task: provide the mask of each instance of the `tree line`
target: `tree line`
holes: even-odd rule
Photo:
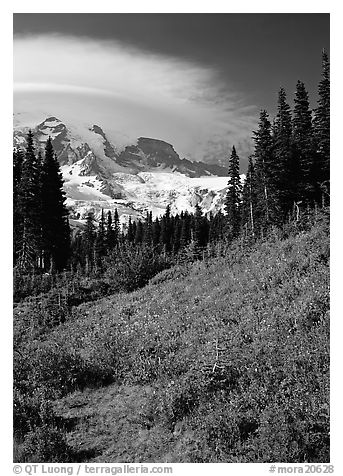
[[[71,265],[74,270],[79,269],[89,270],[102,268],[104,264],[104,258],[111,255],[134,250],[139,247],[148,247],[159,254],[176,256],[182,252],[193,253],[194,257],[200,257],[202,251],[209,243],[224,238],[223,230],[225,218],[221,211],[216,215],[204,216],[201,208],[197,203],[194,214],[187,211],[172,216],[170,204],[168,205],[164,214],[160,217],[153,218],[152,212],[146,212],[145,220],[132,221],[130,216],[127,225],[121,229],[118,212],[116,208],[113,217],[111,210],[105,214],[103,209],[98,225],[92,212],[88,213],[84,229],[76,233],[72,241],[72,248]]]
[[[15,149],[13,155],[13,184],[14,244],[14,266],[23,272],[29,273],[36,270],[45,271],[60,271],[66,267],[70,256],[70,232],[68,218],[68,211],[65,204],[65,193],[63,189],[63,181],[60,167],[53,149],[51,137],[48,137],[43,156],[39,150],[36,154],[33,132],[29,131],[27,137],[26,150]]]
[[[322,76],[318,90],[318,107],[311,112],[308,93],[303,82],[297,81],[293,112],[289,106],[284,88],[280,89],[278,95],[277,114],[272,123],[266,110],[261,110],[257,130],[253,132],[254,152],[249,158],[249,163],[245,181],[243,185],[239,179],[239,159],[234,146],[230,157],[229,174],[231,178],[226,198],[226,207],[228,227],[227,239],[236,238],[243,230],[254,237],[263,235],[270,226],[279,226],[290,216],[299,217],[300,209],[329,205],[330,191],[330,96],[329,61],[325,50],[322,54]]]
[[[172,216],[169,205],[162,217],[153,218],[151,212],[147,212],[144,220],[129,221],[127,227],[121,229],[118,211],[102,213],[97,224],[92,213],[88,214],[84,228],[76,233],[70,234],[63,180],[50,137],[47,141],[44,154],[35,151],[33,133],[28,131],[26,150],[14,149],[14,265],[21,273],[60,271],[64,269],[87,271],[101,270],[105,267],[107,256],[130,256],[134,259],[137,248],[148,248],[160,255],[179,256],[185,253],[195,258],[200,258],[204,249],[214,243],[231,241],[242,235],[255,239],[266,234],[271,226],[279,226],[291,217],[297,219],[302,209],[329,205],[330,113],[329,55],[322,53],[322,76],[318,90],[318,106],[313,112],[310,107],[309,97],[303,82],[297,81],[293,111],[288,103],[285,90],[281,88],[278,94],[277,114],[272,122],[266,110],[261,111],[257,130],[253,132],[254,151],[250,158],[245,180],[241,181],[240,174],[239,158],[234,145],[229,160],[229,180],[225,203],[225,214],[221,212],[204,216],[200,206],[196,204],[194,213],[184,212]]]

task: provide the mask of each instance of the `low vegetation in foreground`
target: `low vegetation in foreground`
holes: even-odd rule
[[[95,301],[73,306],[64,317],[48,325],[37,318],[44,295],[34,304],[23,301],[16,305],[14,345],[15,460],[21,462],[87,461],[112,462],[329,462],[329,221],[324,209],[310,225],[279,230],[252,244],[243,246],[242,241],[234,241],[225,255],[174,266],[155,275],[146,286],[133,292],[114,294]]]

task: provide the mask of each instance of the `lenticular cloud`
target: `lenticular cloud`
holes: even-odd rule
[[[209,140],[216,136],[220,142],[239,142],[249,136],[255,121],[254,109],[242,104],[242,98],[227,85],[221,84],[216,71],[198,64],[176,58],[155,54],[112,41],[96,41],[92,39],[47,35],[31,37],[16,37],[14,43],[14,72],[15,110],[19,111],[22,107],[48,109],[50,114],[68,117],[74,115],[93,122],[97,120],[106,128],[124,129],[126,133],[137,136],[144,135],[161,138],[170,141],[186,155],[202,159]]]

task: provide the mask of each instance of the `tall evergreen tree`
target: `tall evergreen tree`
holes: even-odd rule
[[[22,235],[21,235],[23,226],[22,221],[22,212],[20,207],[19,198],[19,194],[22,171],[24,156],[21,150],[13,150],[13,245],[14,257],[13,255],[14,265],[16,265],[19,249],[19,244],[21,240]]]
[[[293,151],[296,156],[296,159],[299,165],[298,175],[298,187],[296,199],[304,201],[308,203],[313,198],[314,188],[313,178],[312,178],[314,162],[314,147],[312,121],[312,116],[309,104],[308,94],[306,90],[303,82],[299,81],[297,83],[294,102],[293,123]]]
[[[231,240],[237,237],[240,231],[241,219],[241,194],[242,190],[239,172],[239,158],[236,151],[235,146],[233,146],[231,155],[229,161],[229,175],[230,179],[228,184],[228,188],[225,201],[225,209],[227,216],[227,238]]]
[[[153,245],[156,246],[159,244],[160,240],[161,228],[160,223],[158,217],[156,217],[153,223],[152,228],[152,237]]]
[[[180,242],[181,249],[187,246],[191,241],[191,219],[190,214],[186,210],[181,218],[182,223],[181,227]]]
[[[19,149],[14,149],[13,154],[13,188],[14,193],[18,193],[19,188],[21,179],[24,156],[23,152]]]
[[[274,134],[273,138],[274,144],[274,153],[276,169],[275,178],[275,191],[278,196],[278,200],[280,207],[280,218],[282,221],[292,209],[296,194],[297,184],[298,165],[296,162],[296,157],[293,152],[292,141],[292,121],[290,107],[287,102],[286,93],[284,88],[280,88],[278,98],[278,107],[277,114],[274,126]]]
[[[173,230],[172,229],[171,222],[171,218],[170,205],[168,204],[166,208],[165,214],[162,217],[161,224],[160,241],[164,248],[167,252],[171,251],[171,239]]]
[[[153,223],[152,218],[152,214],[151,212],[147,212],[145,221],[144,226],[144,235],[143,240],[145,244],[151,245],[152,243],[152,225]]]
[[[267,228],[274,221],[277,214],[276,197],[275,198],[276,169],[273,154],[271,127],[268,114],[266,110],[260,111],[260,117],[258,126],[258,130],[253,132],[253,139],[255,143],[254,153],[256,180],[256,188],[257,200],[255,213],[256,219],[256,229],[262,230]]]
[[[138,220],[136,228],[135,238],[134,241],[135,245],[141,244],[143,241],[144,232],[143,227],[141,220]]]
[[[68,211],[65,205],[65,193],[63,190],[63,181],[58,162],[53,149],[51,137],[49,137],[46,143],[44,160],[42,165],[41,184],[42,216],[42,243],[45,269],[52,267],[57,270],[63,269],[66,265],[70,252],[70,233],[68,219]]]
[[[119,216],[117,208],[116,207],[114,214],[114,242],[116,247],[119,244],[120,236],[121,229],[120,224]]]
[[[33,139],[33,132],[30,130],[27,137],[27,146],[21,170],[21,177],[18,192],[18,206],[21,212],[22,220],[20,235],[18,236],[17,257],[16,262],[19,269],[26,271],[35,270],[39,265],[39,261],[42,246],[41,239],[41,233],[42,213],[41,206],[42,202],[41,197],[41,162],[36,154]]]
[[[94,216],[93,212],[89,212],[86,219],[86,224],[82,235],[83,243],[83,247],[85,255],[86,269],[87,272],[93,268],[94,262],[94,248],[96,237],[96,230]]]
[[[316,183],[316,198],[327,202],[329,197],[330,165],[330,68],[329,59],[327,53],[323,50],[322,57],[322,78],[319,84],[318,93],[319,96],[317,109],[315,109],[314,126],[314,133],[316,149],[316,160],[314,172],[314,176]]]
[[[104,213],[104,212],[103,208],[101,211],[101,215],[96,235],[95,244],[95,255],[96,263],[98,267],[101,267],[103,258],[106,254],[107,249],[106,242],[106,238],[107,232]]]
[[[128,227],[127,235],[127,239],[129,243],[133,243],[135,238],[135,232],[132,221],[131,216],[129,216]]]
[[[206,246],[208,239],[208,225],[206,217],[204,217],[201,207],[196,203],[193,224],[193,237],[195,244],[196,249],[200,249]]]
[[[135,221],[132,222],[132,226],[133,238],[132,243],[135,243],[135,238],[137,230],[137,222]]]
[[[174,228],[172,243],[173,241],[173,254],[177,254],[180,248],[181,244],[180,240],[181,238],[181,232],[182,224],[180,216],[177,214],[174,218],[174,225],[173,230]]]
[[[258,200],[257,191],[257,181],[253,161],[251,155],[249,158],[248,168],[243,188],[242,199],[242,222],[251,236],[255,238],[256,232],[256,212]]]
[[[220,209],[213,217],[212,215],[210,219],[209,230],[209,242],[214,243],[225,239],[225,217],[221,211]]]
[[[115,233],[113,228],[113,224],[112,215],[111,211],[109,210],[107,214],[107,218],[106,229],[105,238],[106,246],[108,250],[112,250],[114,248],[115,244]]]

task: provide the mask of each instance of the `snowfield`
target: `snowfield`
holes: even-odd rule
[[[195,178],[191,178],[179,173],[151,172],[141,172],[137,174],[113,173],[109,183],[121,188],[123,198],[113,199],[101,192],[102,182],[93,176],[80,176],[80,165],[76,163],[70,166],[63,167],[63,177],[65,181],[65,188],[68,197],[67,204],[72,211],[73,218],[84,221],[89,211],[93,212],[98,219],[103,208],[105,212],[117,208],[122,224],[127,224],[129,217],[133,219],[144,218],[147,211],[151,211],[154,217],[162,215],[169,203],[173,214],[180,213],[184,211],[194,212],[195,205],[199,204],[205,214],[217,212],[224,209],[224,201],[229,177],[220,177],[210,176]]]
[[[33,130],[37,148],[43,150],[48,136],[53,139],[53,145],[60,164],[72,224],[82,224],[90,211],[98,218],[104,212],[117,210],[122,224],[126,224],[131,216],[133,220],[145,217],[147,212],[151,211],[154,217],[163,215],[169,204],[173,215],[183,211],[194,212],[196,204],[200,206],[205,214],[223,211],[226,191],[229,180],[229,176],[220,176],[227,172],[222,168],[206,168],[207,164],[182,160],[172,146],[162,140],[148,138],[130,139],[131,145],[120,155],[121,150],[128,137],[121,141],[116,132],[108,135],[108,131],[104,132],[100,126],[82,123],[82,120],[65,124],[53,115],[38,123],[37,118],[30,118],[25,112],[14,115],[14,144],[20,147],[25,146],[25,138],[29,127]],[[32,122],[36,122],[36,126],[32,128]]]

